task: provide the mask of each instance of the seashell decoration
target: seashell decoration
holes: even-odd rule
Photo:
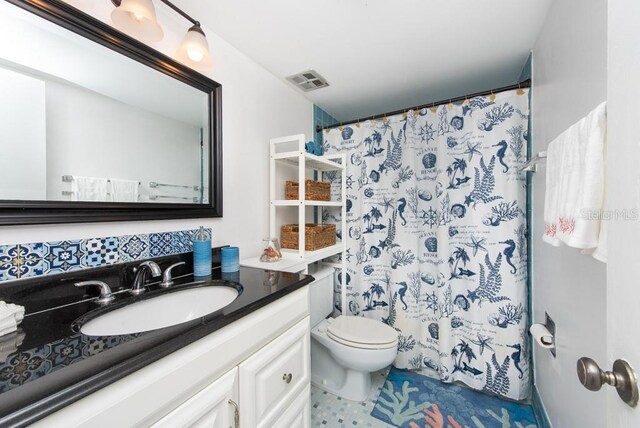
[[[439,339],[439,327],[437,323],[430,323],[428,327],[428,331],[430,335],[433,339]]]
[[[435,237],[430,237],[425,240],[425,244],[424,244],[428,252],[434,253],[437,252],[437,238]]]
[[[461,204],[454,204],[451,208],[451,213],[454,217],[458,218],[462,218],[465,216],[466,212],[466,208]]]
[[[343,140],[348,140],[352,136],[354,131],[353,130],[351,127],[347,126],[348,127],[344,127],[341,131],[341,133]]]
[[[422,200],[427,201],[431,201],[433,197],[432,193],[430,191],[421,189],[418,193],[418,197]]]
[[[422,160],[423,166],[427,169],[431,169],[435,167],[436,166],[437,156],[433,153],[428,153],[423,156]]]

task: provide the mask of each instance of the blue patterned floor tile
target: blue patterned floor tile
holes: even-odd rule
[[[119,237],[119,249],[118,247],[119,258],[121,262],[135,261],[148,258],[150,253],[149,235],[145,234],[139,235],[127,235]]]
[[[44,247],[42,243],[33,243],[29,244],[21,244],[0,246],[0,281],[13,279],[24,278],[42,275],[44,271]]]
[[[117,237],[111,237],[107,238],[95,238],[86,240],[85,245],[87,256],[87,266],[92,267],[97,267],[117,263],[119,262],[119,258],[118,247],[119,241]]]
[[[69,240],[65,241],[50,242],[44,244],[44,264],[45,274],[60,273],[79,269],[86,266],[86,254],[81,241],[73,241]]]

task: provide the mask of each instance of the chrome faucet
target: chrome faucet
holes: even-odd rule
[[[145,261],[140,264],[137,268],[134,268],[135,277],[133,283],[132,290],[131,288],[130,293],[134,295],[138,295],[142,294],[145,290],[145,285],[147,278],[147,273],[151,273],[151,277],[157,277],[161,275],[161,270],[157,263],[152,261]]]
[[[161,287],[166,288],[172,285],[173,285],[172,272],[173,269],[179,266],[187,264],[183,261],[173,264],[166,268],[163,274],[162,282],[160,284]]]
[[[91,280],[83,281],[73,284],[77,287],[98,286],[100,290],[100,294],[96,301],[97,303],[102,304],[107,304],[114,300],[114,297],[109,286],[105,283],[101,281]]]

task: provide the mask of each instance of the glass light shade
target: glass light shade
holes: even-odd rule
[[[187,32],[176,54],[178,60],[188,66],[197,69],[209,69],[212,65],[212,61],[207,40],[199,26],[195,25],[187,31]]]
[[[157,21],[156,16],[155,9],[151,0],[123,0],[119,6],[111,12],[111,18],[116,28],[139,40],[147,43],[161,41],[164,35],[163,31]]]

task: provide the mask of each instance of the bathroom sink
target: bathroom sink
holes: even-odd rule
[[[83,334],[90,336],[104,336],[130,334],[154,330],[179,324],[199,318],[223,308],[231,303],[237,298],[239,293],[236,288],[225,286],[203,286],[205,287],[191,288],[169,292],[153,297],[113,310],[82,323],[80,330]]]

